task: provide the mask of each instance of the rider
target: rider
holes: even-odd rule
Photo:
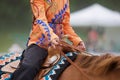
[[[72,42],[74,46],[79,47],[77,48],[85,50],[85,48],[84,44],[82,40],[74,31],[70,25],[69,21],[70,19],[70,15],[69,0],[32,0],[30,1],[33,14],[33,25],[28,42],[27,47],[24,51],[22,57],[20,65],[18,69],[13,73],[12,80],[33,80],[34,78],[41,68],[41,66],[43,63],[48,54],[46,48],[50,47],[48,46],[53,46],[55,49],[55,45],[57,45],[59,41],[64,35],[68,35],[68,39]]]

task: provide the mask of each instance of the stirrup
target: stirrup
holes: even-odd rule
[[[43,65],[44,70],[43,68],[41,72],[40,70],[39,76],[38,74],[39,79],[46,75],[53,67],[56,63],[57,65],[57,63],[60,59],[61,58],[60,54],[55,55],[58,57],[54,60],[53,61],[50,65],[49,63],[48,66],[45,66],[46,63],[43,64]],[[51,57],[51,59],[52,59],[52,58]],[[44,68],[45,67],[47,68]]]
[[[43,66],[43,68],[49,68],[53,66],[60,58],[60,56],[59,55],[55,55],[50,58],[49,59]]]

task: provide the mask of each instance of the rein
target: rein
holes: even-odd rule
[[[78,64],[77,66],[69,57],[68,58],[62,50],[60,53],[60,54],[64,56],[71,65],[72,65],[78,70],[89,80],[89,78],[83,71],[79,66],[78,68]],[[81,52],[83,52],[81,49],[81,51],[75,47],[71,45],[67,44],[72,50],[73,48],[73,51],[78,52],[80,52],[82,54]],[[59,46],[64,47],[66,46],[62,44],[58,44],[60,45]],[[87,54],[89,54],[88,52]],[[84,50],[84,52],[85,52],[85,51]],[[90,53],[90,55],[91,55],[91,54]]]

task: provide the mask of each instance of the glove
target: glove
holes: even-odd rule
[[[50,44],[53,48],[57,48],[56,47],[59,43],[59,38],[54,38],[56,39],[51,40]]]
[[[83,41],[79,41],[81,42],[77,45],[77,48],[81,51],[85,51],[86,50],[85,45]]]

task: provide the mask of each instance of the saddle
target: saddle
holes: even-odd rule
[[[57,63],[60,58],[60,54],[58,52],[58,49],[53,51],[51,51],[49,48],[48,50],[48,54],[47,58],[42,66],[43,66],[43,70],[47,71],[48,72],[52,67],[52,65],[53,67],[55,63]],[[17,61],[13,61],[9,63],[1,68],[1,71],[7,73],[13,73],[18,67],[19,69],[19,66],[20,60],[15,60]],[[58,54],[53,55],[53,52],[56,53],[58,53]],[[50,55],[51,52],[52,55]]]
[[[54,64],[52,64],[52,66],[48,67],[48,68],[42,69],[42,71],[39,72],[39,74],[36,76],[35,80],[38,80],[40,79],[43,77],[53,68],[54,65],[60,60],[61,57],[61,53],[67,53],[67,52],[80,52],[81,51],[73,46],[73,45],[68,44],[68,43],[62,40],[59,42],[59,45],[57,45],[55,49],[51,47],[48,48],[48,56],[44,64],[43,64],[43,66],[46,66],[46,64],[48,64],[47,61],[49,61],[49,59],[52,57],[55,56],[55,55],[59,57],[57,58],[56,62]],[[47,66],[48,66],[48,65]]]
[[[48,55],[46,59],[44,65],[43,63],[43,67],[42,71],[40,71],[37,77],[37,80],[39,78],[40,79],[41,78],[49,72],[52,68],[59,60],[61,56],[61,52],[65,53],[70,52],[80,52],[79,49],[78,49],[64,41],[60,41],[59,44],[60,45],[57,45],[55,49],[51,47],[48,48]],[[6,65],[1,68],[1,71],[8,73],[12,73],[17,69],[20,62],[20,60],[15,60],[17,61],[14,61]]]

